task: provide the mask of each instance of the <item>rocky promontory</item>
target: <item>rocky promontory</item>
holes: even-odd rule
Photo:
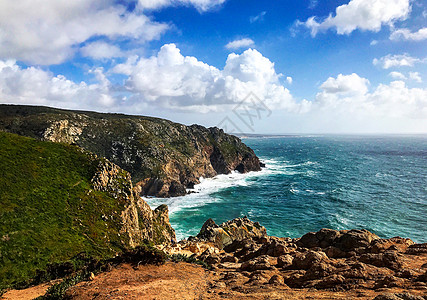
[[[134,186],[141,195],[164,197],[186,195],[186,189],[192,187],[199,182],[200,177],[212,177],[218,174],[227,174],[233,171],[245,172],[261,170],[261,163],[252,150],[241,142],[239,138],[225,133],[220,129],[214,127],[208,128],[197,125],[187,126],[162,119],[148,117],[65,110],[45,107],[10,105],[0,105],[0,130],[48,141],[78,145],[84,149],[106,158],[131,174]]]

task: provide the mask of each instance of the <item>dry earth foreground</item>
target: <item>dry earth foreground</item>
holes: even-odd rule
[[[345,230],[339,231],[328,229],[308,233],[297,239],[272,237],[267,235],[264,227],[245,218],[240,218],[218,225],[211,218],[203,226],[197,237],[191,237],[176,244],[162,247],[163,251],[173,257],[191,256],[208,264],[210,268],[184,262],[175,262],[169,261],[161,265],[138,265],[122,264],[68,289],[65,296],[69,299],[340,299],[419,300],[427,299],[427,244],[416,244],[409,239],[397,237],[389,239],[382,239],[366,230]],[[21,291],[10,291],[4,295],[4,299],[32,299],[31,289]]]

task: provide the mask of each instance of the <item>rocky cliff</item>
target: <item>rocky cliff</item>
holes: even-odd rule
[[[156,118],[63,110],[44,107],[5,105],[0,105],[0,130],[49,141],[74,144],[105,158],[131,173],[134,185],[142,195],[150,195],[163,197],[185,195],[186,188],[190,188],[199,182],[199,177],[212,177],[218,174],[226,174],[232,171],[246,172],[260,170],[261,163],[252,150],[241,142],[239,138],[224,133],[220,128],[206,128],[197,125],[187,126]]]
[[[175,233],[169,223],[167,206],[161,206],[153,211],[134,189],[129,173],[107,160],[72,145],[41,141],[0,131],[0,289],[25,282],[36,276],[38,271],[44,270],[52,263],[61,264],[82,253],[95,259],[107,259],[117,254],[142,244],[146,241],[158,244],[162,243],[167,244],[175,241]]]

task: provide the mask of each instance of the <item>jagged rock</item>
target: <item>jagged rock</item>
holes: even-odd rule
[[[345,230],[339,231],[328,229],[322,229],[317,232],[310,232],[301,237],[297,242],[297,246],[308,248],[313,248],[318,247],[323,248],[334,247],[344,252],[356,251],[360,251],[369,247],[372,241],[380,239],[378,236],[366,230]],[[331,253],[332,257],[334,255]]]
[[[307,270],[315,264],[320,262],[323,261],[328,261],[329,259],[325,253],[323,252],[319,252],[311,251],[311,250],[304,253],[299,253],[294,257],[292,265],[292,268],[296,269],[300,269]]]
[[[284,278],[280,275],[276,274],[274,275],[270,278],[268,282],[269,284],[278,285],[285,285],[284,280]]]
[[[94,190],[107,192],[120,202],[124,203],[124,209],[121,214],[122,222],[123,226],[120,232],[123,238],[127,237],[126,242],[132,247],[139,245],[146,239],[152,241],[156,244],[168,244],[176,242],[175,232],[169,223],[168,208],[166,205],[162,205],[153,211],[146,202],[135,193],[131,179],[130,174],[106,159],[102,159],[99,163],[97,171],[91,181],[93,186]]]
[[[266,231],[265,227],[260,226],[257,222],[254,223],[245,217],[243,218],[239,218],[223,223],[218,226],[212,219],[208,219],[203,226],[200,232],[196,238],[202,241],[206,241],[213,242],[219,249],[223,249],[226,246],[231,245],[235,241],[239,241],[248,238],[258,238],[266,236]]]
[[[397,270],[401,268],[402,267],[402,263],[401,259],[399,255],[396,251],[391,251],[389,250],[383,253],[377,254],[370,253],[360,256],[359,261],[379,267],[386,267],[393,270]]]
[[[369,247],[372,241],[375,240],[380,239],[378,236],[366,230],[350,230],[348,231],[339,231],[342,235],[336,240],[336,244],[332,245],[344,251],[348,251],[355,250],[359,248],[364,248]]]
[[[337,269],[327,262],[323,261],[319,261],[312,264],[308,269],[304,277],[305,280],[311,280],[323,278],[328,276],[332,274],[332,273]]]
[[[382,279],[376,281],[375,289],[376,288],[383,288],[400,287],[404,286],[404,279],[396,277],[392,275],[388,275]]]
[[[414,244],[409,246],[406,252],[406,253],[411,254],[416,254],[427,253],[427,243],[422,243],[424,244]]]
[[[393,247],[399,252],[404,252],[412,245],[415,243],[411,240],[406,238],[397,237],[393,237],[395,238],[387,239],[382,239],[374,240],[371,245],[371,252],[376,253],[378,253],[383,252],[387,250],[391,250]]]
[[[280,256],[277,259],[277,266],[279,267],[286,268],[291,266],[293,262],[293,257],[291,255],[287,254],[286,255]]]
[[[266,270],[271,269],[271,264],[267,256],[262,256],[252,259],[254,260],[247,261],[243,263],[242,264],[240,269],[243,271],[247,271]]]

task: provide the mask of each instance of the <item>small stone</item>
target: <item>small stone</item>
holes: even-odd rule
[[[280,275],[276,275],[278,274],[274,275],[270,278],[270,279],[268,283],[270,284],[279,285],[284,285],[284,278]]]

